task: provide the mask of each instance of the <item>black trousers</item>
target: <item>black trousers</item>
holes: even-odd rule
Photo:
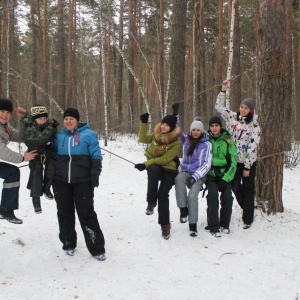
[[[255,183],[256,167],[257,163],[255,162],[250,169],[249,177],[243,177],[244,164],[240,163],[237,164],[237,170],[234,178],[232,182],[232,189],[234,193],[238,203],[243,210],[243,214],[242,219],[245,224],[250,224],[253,222],[254,212],[254,205],[255,187]]]
[[[209,228],[213,230],[221,227],[225,228],[229,228],[232,212],[233,197],[231,190],[231,185],[229,182],[226,186],[225,190],[221,193],[220,200],[221,204],[220,215],[220,220],[219,217],[219,197],[218,182],[215,177],[208,176],[206,183],[206,187],[208,191],[207,198],[207,223]]]
[[[169,201],[169,193],[172,187],[175,183],[175,178],[177,174],[176,172],[165,171],[161,166],[157,165],[152,165],[147,169],[148,177],[147,202],[149,203],[156,204],[158,201],[158,224],[164,225],[170,222]]]
[[[12,211],[18,209],[19,207],[19,199],[20,177],[20,169],[17,167],[13,165],[4,162],[0,162],[0,178],[4,179],[2,193],[1,202],[1,206],[4,210],[8,211]]]
[[[33,197],[39,197],[43,195],[43,175],[44,171],[43,169],[43,165],[41,161],[40,157],[39,155],[36,159],[29,161],[29,165],[30,171],[27,187],[30,191],[30,196]]]
[[[54,195],[57,205],[57,212],[59,227],[59,237],[63,245],[62,249],[72,248],[76,249],[77,243],[77,234],[75,228],[75,209],[77,212],[78,217],[85,239],[86,245],[90,253],[94,256],[100,254],[105,253],[105,242],[103,234],[100,228],[96,213],[94,210],[94,191],[89,182],[83,183],[71,184],[54,179],[53,185]]]

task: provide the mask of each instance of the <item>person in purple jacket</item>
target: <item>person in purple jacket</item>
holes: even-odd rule
[[[180,140],[183,146],[183,157],[181,161],[179,169],[180,171],[175,180],[175,186],[177,206],[180,208],[180,223],[186,223],[189,219],[189,226],[190,236],[194,237],[197,236],[198,208],[198,195],[206,178],[206,175],[211,168],[212,156],[212,146],[200,118],[196,117],[190,125],[190,131],[188,134],[184,134],[179,121],[179,117],[177,117],[177,125],[181,128]],[[173,110],[173,114],[178,115],[178,103],[172,104]],[[187,193],[187,188],[189,189]]]

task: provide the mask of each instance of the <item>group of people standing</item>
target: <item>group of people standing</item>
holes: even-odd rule
[[[216,237],[220,237],[222,232],[229,235],[233,201],[232,190],[243,212],[243,229],[249,229],[253,221],[254,213],[255,178],[257,154],[260,138],[260,129],[255,112],[255,99],[247,98],[242,101],[238,112],[234,112],[228,109],[224,105],[228,80],[224,80],[222,84],[222,89],[217,98],[215,108],[227,124],[227,129],[223,128],[220,116],[212,116],[209,121],[209,131],[205,130],[200,118],[196,117],[192,122],[188,133],[184,135],[179,119],[179,103],[172,104],[173,114],[165,116],[160,123],[155,126],[153,134],[146,134],[149,115],[147,113],[140,116],[141,121],[138,141],[149,145],[145,153],[147,161],[134,165],[140,171],[147,170],[148,179],[146,215],[152,215],[158,202],[158,222],[161,226],[163,239],[169,239],[171,226],[169,208],[169,193],[173,185],[175,185],[176,201],[180,211],[180,222],[185,223],[189,220],[189,234],[193,237],[197,236],[198,208],[198,197],[204,183],[207,191],[207,223],[206,230]],[[177,156],[180,146],[180,141],[183,147],[181,163]],[[219,213],[219,203],[222,205]]]
[[[57,133],[58,121],[48,119],[48,110],[42,105],[34,105],[28,113],[24,108],[17,108],[16,113],[20,121],[20,131],[13,128],[9,122],[13,109],[12,101],[6,99],[0,99],[0,160],[0,178],[4,178],[0,209],[0,218],[15,224],[20,224],[24,222],[15,216],[14,211],[18,209],[19,205],[20,171],[18,167],[9,163],[20,163],[24,161],[29,161],[30,174],[27,187],[30,191],[35,213],[42,213],[40,197],[44,194],[48,199],[55,199],[57,207],[57,213],[59,228],[59,238],[62,243],[62,247],[66,254],[73,256],[77,245],[77,234],[75,228],[75,211],[77,211],[78,218],[83,232],[87,248],[93,257],[99,261],[105,260],[105,240],[94,209],[94,188],[99,185],[99,178],[102,168],[102,157],[97,134],[91,130],[87,123],[79,123],[80,117],[77,108],[67,108],[63,114],[63,129]],[[24,155],[11,150],[8,146],[9,141],[24,142],[28,148]],[[53,185],[54,197],[49,188]]]

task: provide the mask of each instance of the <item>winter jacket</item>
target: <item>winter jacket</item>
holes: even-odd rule
[[[171,171],[177,171],[177,166],[174,160],[176,157],[180,148],[180,142],[179,140],[180,130],[178,126],[174,127],[176,128],[170,132],[162,134],[160,128],[160,123],[155,126],[153,133],[147,135],[147,123],[141,123],[139,133],[139,142],[146,144],[150,144],[148,148],[145,153],[147,160],[145,163],[147,169],[151,165],[155,164],[161,166],[163,169]]]
[[[18,142],[23,142],[23,137],[22,133],[11,126],[8,122],[6,126],[8,130],[6,130],[4,125],[0,123],[0,159],[4,161],[15,163],[21,163],[23,160],[23,155],[12,150],[7,147],[7,145],[9,141]],[[19,125],[22,126],[22,124]]]
[[[39,154],[42,154],[50,144],[53,140],[56,133],[56,127],[55,129],[48,119],[44,125],[39,125],[33,120],[31,115],[30,113],[26,113],[24,117],[22,118],[21,122],[23,122],[25,126],[25,128],[24,141],[30,152],[32,150],[37,150]]]
[[[238,162],[244,164],[244,169],[249,170],[254,162],[256,162],[259,143],[260,141],[260,127],[257,121],[257,115],[253,115],[253,121],[247,124],[245,121],[245,117],[239,116],[239,120],[237,120],[237,113],[232,111],[228,109],[224,106],[225,97],[225,93],[221,92],[218,96],[216,101],[215,108],[222,117],[226,122],[227,128],[233,139],[237,148],[238,158]]]
[[[212,177],[217,177],[227,182],[231,182],[233,179],[236,171],[237,165],[237,152],[236,147],[229,133],[225,128],[221,128],[221,135],[216,139],[209,130],[208,133],[210,137],[210,141],[212,145],[212,164],[210,172],[209,170],[209,175],[214,176]]]
[[[70,131],[64,128],[56,134],[53,144],[53,148],[56,154],[56,173],[55,178],[68,183],[74,183],[91,182],[94,177],[97,181],[102,169],[102,156],[97,135],[96,132],[92,131],[87,123],[79,123],[78,129]]]
[[[191,156],[188,156],[188,150],[190,146],[190,140],[189,138],[191,134],[189,133],[185,135],[182,130],[181,124],[178,119],[177,124],[180,128],[181,131],[180,136],[180,141],[183,146],[183,158],[180,164],[180,172],[185,172],[191,175],[196,181],[202,178],[207,174],[210,169],[212,160],[212,147],[208,137],[207,133],[203,133],[198,145],[194,152]]]

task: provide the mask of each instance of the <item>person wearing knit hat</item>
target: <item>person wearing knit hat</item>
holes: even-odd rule
[[[249,109],[252,114],[255,110],[256,102],[254,99],[250,98],[245,98],[247,99],[242,100],[241,105],[246,105]]]
[[[190,126],[190,132],[184,135],[179,119],[179,114],[178,117],[177,124],[180,129],[180,141],[183,146],[183,157],[180,164],[180,171],[175,180],[175,188],[177,205],[180,211],[180,223],[185,223],[188,221],[189,234],[192,238],[197,236],[198,210],[198,196],[203,184],[206,180],[206,176],[210,168],[212,159],[211,146],[208,136],[201,121],[201,118],[195,117]]]
[[[220,126],[221,128],[222,126],[222,122],[220,118],[221,117],[216,116],[212,116],[209,121],[209,127],[213,124],[219,124]]]
[[[165,123],[166,124],[170,127],[170,131],[171,131],[175,128],[177,119],[174,115],[167,115],[162,119],[161,124]]]
[[[46,123],[46,119],[48,116],[48,112],[45,106],[43,106],[38,104],[31,107],[30,112],[31,115],[33,120],[36,120],[37,118],[41,118],[45,117],[45,121]]]
[[[41,196],[43,195],[50,200],[54,199],[51,189],[53,178],[51,171],[55,168],[54,164],[53,155],[51,144],[57,131],[58,122],[55,120],[48,120],[48,112],[45,106],[37,104],[32,106],[29,112],[25,114],[21,121],[25,127],[25,145],[31,150],[36,150],[38,155],[33,160],[29,162],[29,166],[30,172],[27,187],[30,191],[30,196],[32,200],[34,211],[38,214],[42,212],[41,203]]]
[[[147,134],[149,114],[145,113],[140,116],[139,142],[146,144],[150,144],[147,148],[145,155],[147,160],[142,163],[135,164],[135,168],[140,171],[147,170],[148,180],[147,195],[146,200],[147,202],[146,215],[152,215],[158,202],[158,223],[160,224],[163,238],[167,240],[170,236],[170,226],[169,193],[174,183],[175,178],[178,172],[179,159],[177,155],[180,149],[180,144],[179,140],[180,130],[176,123],[177,118],[172,115],[165,116],[155,127],[153,133]]]
[[[233,198],[231,190],[231,181],[233,180],[237,164],[237,153],[235,145],[230,134],[226,129],[222,128],[222,124],[221,119],[217,116],[212,116],[209,121],[209,139],[212,146],[212,161],[211,168],[208,173],[206,182],[207,196],[207,225],[205,229],[210,231],[213,236],[220,237],[222,232],[227,234],[231,233],[229,229],[232,211]],[[219,215],[219,204],[221,203],[220,218]],[[221,201],[219,201],[219,192],[220,196]]]
[[[11,101],[7,99],[0,99],[0,112],[1,110],[3,111],[7,111],[11,113],[13,112],[13,105]]]
[[[190,131],[191,133],[193,129],[197,129],[203,133],[206,132],[204,128],[204,126],[200,119],[196,117],[195,117],[193,122],[191,123],[190,127]]]
[[[251,98],[247,98],[241,101],[239,111],[236,112],[232,111],[225,107],[225,101],[226,91],[228,87],[228,80],[222,81],[222,90],[217,97],[215,108],[217,111],[226,122],[226,126],[229,132],[232,136],[236,146],[238,155],[238,161],[236,174],[232,182],[232,189],[236,197],[238,203],[243,210],[243,214],[242,218],[244,223],[243,228],[246,229],[250,228],[253,221],[254,215],[255,176],[256,174],[257,156],[260,140],[260,127],[258,121],[258,117],[255,112],[256,101]]]
[[[63,119],[65,119],[67,117],[72,117],[76,119],[78,123],[80,119],[79,111],[75,108],[69,107],[71,108],[67,108],[64,112],[63,115]]]
[[[23,131],[24,129],[21,123],[21,132],[12,127],[9,122],[13,111],[13,106],[11,101],[7,99],[0,99],[0,160],[1,158],[0,167],[0,178],[4,179],[0,209],[0,219],[3,219],[15,224],[22,224],[23,221],[15,216],[14,211],[19,208],[19,199],[20,177],[20,168],[10,163],[18,164],[24,161],[31,161],[36,155],[36,151],[27,151],[23,154],[13,151],[7,146],[10,141],[22,143],[23,141]],[[26,111],[24,108],[17,107],[16,111],[18,118],[22,117]]]
[[[80,116],[77,108],[67,108],[63,114],[63,120],[64,128],[56,134],[53,144],[53,148],[56,154],[56,162],[55,177],[53,183],[54,196],[57,206],[57,215],[59,227],[59,238],[62,243],[62,247],[67,255],[73,256],[77,245],[77,236],[75,222],[75,213],[77,213],[87,248],[91,255],[98,261],[103,261],[106,259],[105,252],[105,240],[94,207],[94,189],[99,186],[99,179],[102,169],[102,154],[97,133],[91,129],[88,123],[79,123]]]

